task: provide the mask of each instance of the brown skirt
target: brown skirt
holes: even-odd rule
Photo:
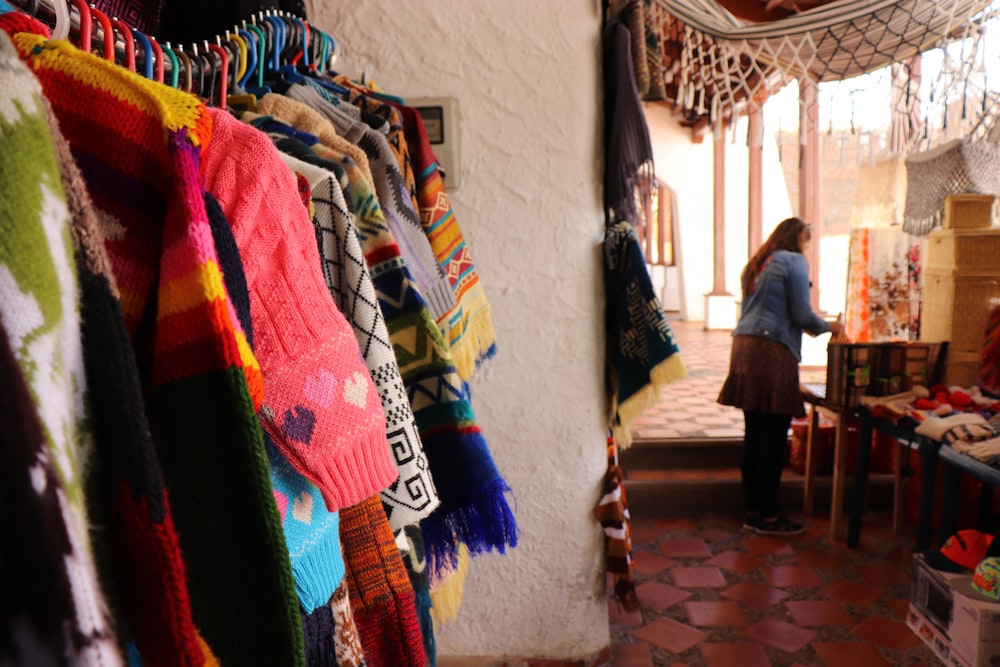
[[[805,416],[804,404],[799,384],[799,368],[793,353],[782,343],[763,337],[747,335],[734,335],[732,344],[729,373],[717,399],[717,403],[736,407],[746,411],[756,411],[777,414],[787,414],[797,418]]]

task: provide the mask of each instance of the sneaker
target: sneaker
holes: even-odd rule
[[[748,511],[745,515],[742,527],[745,530],[755,531],[762,523],[763,519],[759,513],[749,513]]]
[[[759,524],[753,528],[757,534],[764,536],[794,536],[804,533],[804,525],[779,515],[775,520],[767,520],[761,519]]]

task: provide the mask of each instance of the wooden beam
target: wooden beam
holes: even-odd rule
[[[764,131],[762,110],[755,104],[751,103],[749,107],[749,141],[748,151],[749,155],[748,200],[748,258],[753,256],[763,242],[763,135]]]
[[[800,149],[799,196],[799,217],[813,226],[812,241],[806,251],[806,256],[809,264],[811,287],[810,296],[813,309],[819,311],[820,238],[822,234],[821,187],[821,148],[819,126],[819,107],[818,84],[807,78],[799,79],[800,92]]]
[[[725,130],[720,126],[714,130],[713,175],[713,266],[714,270],[713,295],[726,295],[725,276],[725,184]]]

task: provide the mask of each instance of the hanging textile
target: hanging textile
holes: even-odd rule
[[[932,47],[989,5],[989,0],[840,0],[769,22],[753,23],[740,20],[715,0],[653,0],[665,11],[655,26],[661,43],[668,102],[687,125],[704,128],[712,123],[732,119],[745,104],[759,102],[791,80],[805,76],[816,82],[842,80],[878,69]]]
[[[652,152],[647,128],[632,78],[629,31],[619,20],[611,20],[604,32],[605,111],[605,209],[607,218],[603,251],[607,340],[606,377],[610,402],[609,424],[619,445],[624,448],[631,444],[630,424],[638,415],[657,401],[662,386],[686,375],[673,334],[654,289],[632,222],[638,219],[637,203],[652,194]]]
[[[432,572],[455,560],[460,541],[475,555],[496,549],[502,553],[517,544],[517,524],[505,496],[511,491],[498,470],[475,418],[466,387],[457,374],[448,347],[409,271],[381,208],[380,201],[358,166],[346,161],[341,163],[348,177],[348,183],[362,245],[402,375],[442,505],[421,523]],[[292,122],[300,129],[321,136],[330,131],[329,122],[303,103],[266,94],[260,101],[258,110]],[[327,149],[320,143],[311,148],[324,158]]]
[[[911,312],[915,300],[919,305],[919,295],[911,291],[911,252],[919,240],[904,232],[899,225],[851,229],[849,247],[848,284],[846,297],[845,334],[853,342],[904,341],[917,339]]]
[[[303,640],[291,570],[267,470],[262,438],[254,411],[262,397],[260,371],[222,283],[199,178],[199,153],[211,137],[211,120],[204,106],[187,94],[161,86],[60,41],[22,33],[13,39],[40,81],[73,150],[98,213],[114,275],[122,295],[122,311],[140,367],[151,432],[170,492],[196,623],[221,663],[304,665]],[[129,128],[131,141],[121,142],[121,128]]]
[[[625,611],[632,612],[639,608],[632,558],[631,529],[631,520],[624,485],[625,473],[618,463],[618,449],[613,436],[609,436],[607,443],[608,466],[602,489],[602,495],[594,511],[595,517],[601,525],[605,535],[606,549],[606,569],[612,576],[612,597]]]

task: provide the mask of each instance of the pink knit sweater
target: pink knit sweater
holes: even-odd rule
[[[268,137],[260,131],[242,123],[223,110],[210,109],[214,123],[212,142],[201,158],[206,190],[218,199],[231,226],[243,261],[250,295],[255,349],[264,377],[264,403],[259,414],[263,425],[291,464],[321,490],[328,509],[335,511],[378,493],[398,477],[388,446],[380,398],[366,367],[350,325],[336,307],[325,284],[313,226],[299,195],[295,178]]]

